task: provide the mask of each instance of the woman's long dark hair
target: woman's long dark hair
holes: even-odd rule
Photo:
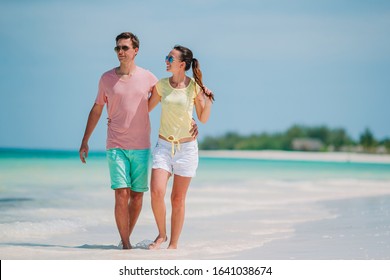
[[[199,61],[195,58],[194,59],[193,54],[191,50],[183,46],[179,45],[175,45],[173,48],[181,53],[181,58],[180,56],[181,61],[185,62],[186,66],[185,67],[185,71],[188,71],[191,67],[192,65],[193,76],[195,80],[196,83],[200,86],[203,91],[208,97],[210,100],[215,101],[213,93],[207,94],[206,93],[205,88],[202,81],[202,73],[200,69]]]

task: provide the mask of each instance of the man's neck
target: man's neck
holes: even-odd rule
[[[119,75],[130,75],[134,73],[137,67],[135,63],[134,62],[132,63],[121,63],[119,67],[116,68],[116,73]]]

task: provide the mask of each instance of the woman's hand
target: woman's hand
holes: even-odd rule
[[[192,126],[189,132],[190,132],[190,133],[193,138],[197,138],[198,134],[198,127],[194,119],[193,118],[191,124]]]
[[[208,89],[205,85],[202,90],[203,90],[204,94],[211,100],[214,101],[215,99],[214,100],[214,95],[210,89]]]

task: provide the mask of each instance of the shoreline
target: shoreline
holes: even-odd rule
[[[304,161],[338,162],[370,163],[390,164],[390,155],[386,154],[363,154],[357,153],[335,152],[313,152],[291,151],[269,150],[255,150],[251,151],[247,150],[200,150],[199,153],[200,157],[207,158],[224,158],[247,159],[279,160]]]
[[[245,159],[276,160],[301,161],[334,162],[372,163],[385,164],[390,164],[390,154],[349,153],[347,152],[319,152],[297,151],[271,150],[199,150],[199,157],[204,158]],[[74,150],[56,150],[34,149],[4,148],[0,148],[0,159],[15,158],[69,158],[78,158],[78,151]],[[106,157],[105,151],[95,150],[90,150],[90,156],[95,157]]]

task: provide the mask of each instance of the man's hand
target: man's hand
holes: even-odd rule
[[[87,143],[82,143],[80,148],[79,151],[79,156],[82,163],[86,163],[86,158],[88,157],[89,147]]]
[[[99,120],[103,110],[104,106],[105,105],[100,105],[95,103],[92,108],[89,114],[87,123],[83,138],[82,137],[82,142],[79,151],[79,155],[81,162],[86,163],[86,159],[88,156],[89,149],[88,145],[88,141]]]
[[[198,127],[194,119],[192,119],[192,127],[189,132],[190,132],[190,133],[193,138],[197,138],[198,134]]]

